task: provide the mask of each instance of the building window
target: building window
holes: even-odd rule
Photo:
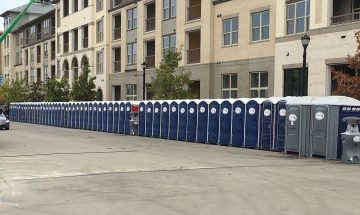
[[[79,3],[78,0],[73,0],[73,9],[74,13],[78,11],[79,7]]]
[[[97,34],[97,43],[103,42],[103,20],[98,20],[100,21],[97,21],[96,28],[97,32],[96,36]]]
[[[252,14],[252,41],[266,40],[269,39],[269,17],[270,15],[269,10],[268,10]]]
[[[236,17],[232,18],[223,20],[223,38],[224,46],[234,45],[238,44],[238,25],[239,25],[238,21],[238,17]]]
[[[132,65],[136,64],[137,60],[137,54],[136,56],[137,51],[137,47],[136,43],[131,43],[127,45],[127,63],[128,65]]]
[[[20,35],[18,34],[16,34],[16,46],[19,46],[20,44]]]
[[[136,29],[137,27],[137,8],[132,8],[127,11],[127,29],[129,30]]]
[[[82,44],[83,48],[88,48],[88,35],[89,37],[88,32],[88,25],[84,26],[82,28]]]
[[[303,0],[292,3],[287,4],[287,33],[288,35],[297,33],[301,33],[309,30],[310,16],[310,0]]]
[[[163,19],[165,20],[176,17],[176,0],[163,0]]]
[[[266,72],[252,72],[254,73],[250,73],[250,89],[251,97],[256,98],[261,97],[259,98],[264,98],[268,97],[268,73]]]
[[[63,17],[65,17],[69,15],[69,0],[64,0],[63,3]]]
[[[50,19],[48,19],[44,21],[43,24],[44,34],[47,35],[45,34],[50,34]]]
[[[126,100],[131,101],[137,100],[137,92],[136,85],[134,84],[130,84],[126,85]]]
[[[48,58],[48,43],[44,43],[43,48],[44,54],[44,58]]]
[[[99,74],[103,74],[103,52],[97,52],[96,57],[96,64],[97,62],[96,73]]]
[[[83,0],[83,8],[87,8],[89,5],[89,4],[88,0]]]
[[[69,32],[64,32],[63,35],[63,51],[64,53],[68,53],[69,51]]]
[[[222,75],[222,98],[237,98],[237,74],[225,74],[227,75]]]
[[[175,34],[171,35],[163,36],[163,56],[165,56],[167,52],[167,51],[171,49],[171,50],[176,51],[176,35]]]
[[[31,61],[34,61],[35,60],[34,56],[35,58],[35,52],[34,48],[32,48],[30,49]]]
[[[36,26],[31,26],[30,31],[30,38],[33,39],[35,38]]]
[[[103,9],[103,0],[96,0],[96,12],[102,11]]]
[[[34,83],[35,81],[35,70],[31,70],[30,79],[31,83]]]
[[[288,69],[284,70],[284,96],[307,96],[308,92],[307,93],[308,85],[308,73],[307,68],[305,74],[302,69],[303,68],[295,68],[293,69]]]
[[[43,81],[46,82],[48,78],[48,66],[44,66],[44,72],[43,70],[44,76],[44,77]]]
[[[116,40],[120,39],[121,37],[121,14],[117,14],[113,16],[113,39]]]

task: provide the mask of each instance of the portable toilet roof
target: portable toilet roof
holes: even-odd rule
[[[360,106],[360,101],[356,99],[350,97],[342,96],[330,96],[326,97],[320,97],[314,100],[313,103],[315,105],[325,105],[342,106]]]
[[[290,99],[287,103],[287,105],[313,105],[314,101],[320,97],[307,96],[305,97],[295,97]]]
[[[288,100],[284,97],[271,97],[268,99],[266,100],[273,102],[271,103],[276,104],[280,102],[281,101],[286,101]]]
[[[267,100],[263,98],[252,98],[254,99],[250,99],[255,101],[259,104],[261,104],[265,101]]]

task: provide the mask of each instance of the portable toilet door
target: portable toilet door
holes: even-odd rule
[[[67,113],[67,126],[65,127],[70,128],[71,128],[72,120],[72,110],[73,104],[71,103],[68,104]]]
[[[280,101],[276,106],[276,112],[275,125],[274,150],[277,151],[282,152],[284,151],[285,141],[285,137],[286,117],[286,101]]]
[[[258,102],[254,100],[250,100],[246,105],[246,109],[245,134],[245,147],[248,148],[258,148],[259,140],[259,115],[260,107]]]
[[[152,102],[150,100],[148,103],[147,101],[146,108],[146,116],[145,114],[146,119],[146,123],[145,130],[146,130],[145,135],[148,137],[152,137],[153,133],[153,111],[154,107]]]
[[[153,134],[152,136],[157,138],[160,137],[160,133],[161,117],[161,103],[158,101],[157,100],[154,104],[154,108],[153,125]]]
[[[244,135],[245,119],[245,111],[246,113],[245,103],[241,100],[237,100],[233,103],[232,112],[233,112],[232,117],[232,146],[237,147],[244,147],[244,141],[245,133]]]
[[[209,112],[208,131],[208,143],[213,144],[217,144],[219,140],[219,129],[220,109],[220,105],[219,101],[211,101],[209,105]]]
[[[93,107],[94,109],[93,105],[94,105],[91,101],[88,105],[88,117],[86,130],[92,130],[93,122]]]
[[[300,129],[301,113],[301,109],[300,105],[289,105],[287,108],[286,130],[285,143],[285,151],[294,153],[292,152],[300,153]]]
[[[75,129],[73,128],[75,128],[76,118],[76,103],[72,103],[71,116],[71,128]]]
[[[108,126],[108,118],[109,104],[105,102],[106,103],[103,103],[102,119],[102,127],[101,131],[103,132],[107,132]]]
[[[262,108],[260,130],[260,148],[264,150],[270,150],[272,149],[273,137],[273,123],[274,119],[273,108],[273,104],[271,101],[267,100],[262,103]]]
[[[42,103],[41,112],[41,123],[42,125],[46,125],[46,117],[47,115],[46,112],[47,114],[46,110],[47,112],[46,107],[46,103]]]
[[[125,126],[125,131],[124,133],[128,135],[130,135],[130,124],[131,114],[130,116],[131,110],[131,103],[129,102],[126,103],[125,117],[125,121],[124,124],[125,122],[124,128]]]
[[[50,108],[49,113],[50,111],[49,116],[49,125],[53,126],[54,124],[54,118],[53,120],[54,116],[54,103],[50,103],[49,106],[50,104]]]
[[[75,129],[80,129],[80,124],[81,108],[81,103],[76,103],[75,118]]]
[[[185,141],[187,137],[186,138],[187,133],[188,115],[188,105],[186,101],[182,101],[179,105],[179,118],[178,135],[178,140],[183,141]]]
[[[93,103],[92,119],[92,131],[96,131],[97,130],[98,116],[97,111],[98,113],[98,105],[97,103]]]
[[[231,133],[232,125],[231,127],[232,121],[232,105],[230,101],[228,100],[226,100],[221,102],[220,111],[220,131],[219,144],[222,145],[230,145],[231,143],[231,137],[232,131]]]
[[[172,101],[170,105],[169,128],[169,139],[174,140],[178,139],[177,138],[178,132],[178,127],[179,109],[179,105],[177,101]]]
[[[122,102],[120,104],[119,120],[119,132],[120,134],[124,134],[125,132],[125,108],[126,110],[125,104],[126,103]]]
[[[145,123],[146,125],[146,107],[145,102],[140,102],[139,107],[139,136],[145,136],[146,131],[145,127],[146,129]]]
[[[84,103],[80,103],[79,108],[79,113],[78,128],[80,129],[84,129]]]
[[[68,103],[62,103],[61,108],[61,114],[60,123],[60,127],[65,127],[66,121],[66,104]]]
[[[118,102],[115,102],[114,107],[114,120],[113,124],[114,124],[113,128],[113,132],[115,133],[119,133],[119,114],[120,106]]]
[[[170,110],[170,106],[168,101],[164,101],[162,104],[161,113],[161,138],[166,139],[170,138],[169,137],[169,126]]]
[[[198,107],[197,102],[193,101],[190,101],[188,105],[188,114],[187,133],[187,141],[191,142],[195,142],[197,139],[197,113],[198,115],[197,111]]]
[[[102,131],[103,115],[103,103],[98,103],[97,110],[97,127],[96,131]]]
[[[114,106],[112,102],[111,101],[108,105],[107,117],[108,121],[107,125],[107,129],[106,131],[110,133],[113,133],[114,123]]]
[[[207,143],[208,135],[208,121],[209,117],[208,112],[209,106],[207,102],[205,101],[201,101],[198,105],[198,125],[197,138],[197,142],[203,143]]]
[[[57,123],[57,127],[61,127],[61,119],[62,109],[61,111],[62,104],[61,103],[57,103],[57,117],[56,121]]]
[[[83,103],[83,107],[82,105],[83,109],[82,114],[81,129],[86,130],[87,130],[88,126],[88,104],[90,103]]]
[[[314,105],[311,112],[312,117],[311,124],[311,155],[321,156],[326,157],[327,143],[327,139],[329,112],[329,107],[325,105]]]

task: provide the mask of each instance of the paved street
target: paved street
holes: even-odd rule
[[[278,153],[219,146],[215,146],[148,138],[134,137],[111,134],[16,123],[12,123],[11,131],[0,131],[0,214],[84,214],[88,215],[117,214],[184,214],[188,215],[261,214],[360,214],[360,166],[343,164],[339,162],[316,159],[303,159]]]

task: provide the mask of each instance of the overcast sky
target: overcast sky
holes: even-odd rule
[[[1,14],[6,11],[13,8],[23,5],[29,2],[29,0],[1,0],[0,7],[0,14]],[[1,17],[0,22],[0,28],[2,31],[4,27],[3,23],[3,20]]]

